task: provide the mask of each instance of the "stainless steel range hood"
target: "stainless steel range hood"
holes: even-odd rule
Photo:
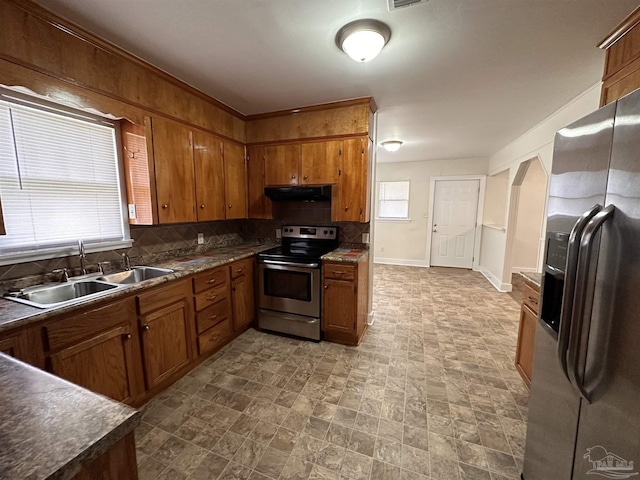
[[[264,188],[264,194],[273,201],[329,201],[331,198],[331,185],[320,185],[318,186],[299,186],[267,187]]]

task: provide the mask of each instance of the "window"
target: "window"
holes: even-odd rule
[[[74,113],[43,103],[35,103],[3,90],[0,94],[0,196],[6,233],[0,237],[0,264],[54,257],[75,253],[79,238],[86,242],[88,251],[98,251],[130,245],[128,224],[124,214],[124,202],[121,193],[116,138],[116,127],[112,122],[83,113]]]
[[[383,219],[408,219],[409,195],[409,181],[395,181],[391,182],[379,182],[379,191],[378,218]]]

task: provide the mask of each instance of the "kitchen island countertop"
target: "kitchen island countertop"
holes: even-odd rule
[[[140,422],[141,412],[101,396],[0,353],[0,436],[2,443],[0,450],[0,476],[3,480],[42,479],[70,479],[136,428]]]

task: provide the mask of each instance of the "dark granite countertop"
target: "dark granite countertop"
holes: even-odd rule
[[[367,256],[369,252],[368,250],[360,249],[343,248],[339,248],[322,256],[321,258],[323,261],[340,262],[357,263]]]
[[[9,300],[0,298],[0,333],[22,326],[41,321],[65,313],[99,304],[107,300],[116,300],[156,286],[234,261],[249,257],[259,252],[272,247],[274,245],[254,244],[241,244],[241,245],[219,248],[206,253],[163,261],[152,265],[159,267],[171,269],[175,272],[162,277],[148,280],[135,284],[124,286],[101,296],[58,308],[41,309]]]
[[[141,421],[141,412],[101,396],[0,353],[0,440],[0,476],[3,480],[42,479],[71,479],[83,468],[136,428]]]
[[[540,273],[524,272],[520,272],[520,275],[522,275],[526,281],[530,283],[538,288],[538,290],[540,289],[541,285],[542,274]]]

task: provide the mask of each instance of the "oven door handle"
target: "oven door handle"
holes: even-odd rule
[[[260,260],[261,263],[268,264],[276,265],[289,266],[304,268],[316,268],[320,265],[317,263],[300,263],[280,261],[270,260]]]

